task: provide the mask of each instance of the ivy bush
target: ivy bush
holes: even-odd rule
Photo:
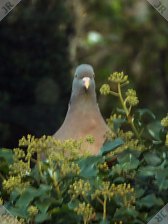
[[[50,136],[44,136],[40,138],[36,138],[30,135],[22,138],[19,142],[19,146],[13,150],[5,149],[0,149],[0,175],[1,181],[0,202],[7,210],[10,214],[10,223],[52,223],[62,224],[67,222],[70,224],[79,223],[90,224],[88,223],[115,224],[142,224],[146,223],[167,203],[168,191],[168,115],[159,122],[153,113],[148,109],[135,109],[139,101],[135,90],[127,88],[129,82],[128,77],[122,73],[115,72],[109,76],[108,83],[102,85],[100,92],[105,95],[112,95],[118,98],[118,107],[113,113],[107,121],[111,130],[107,135],[107,140],[100,150],[99,154],[95,156],[87,154],[83,155],[79,154],[82,141],[86,140],[92,144],[94,140],[91,136],[86,136],[86,139],[78,141],[70,139],[63,142],[56,140]],[[5,214],[0,216],[1,223],[5,223],[9,216]]]

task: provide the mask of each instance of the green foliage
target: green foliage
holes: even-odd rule
[[[154,114],[148,109],[134,109],[138,102],[135,90],[125,88],[128,83],[128,77],[121,73],[113,73],[109,79],[109,84],[103,85],[101,92],[106,95],[111,94],[118,98],[120,105],[108,120],[109,125],[113,131],[107,133],[107,141],[100,150],[99,155],[80,155],[81,142],[85,140],[76,141],[70,139],[62,142],[51,137],[44,136],[39,139],[30,135],[22,138],[19,142],[19,147],[12,151],[8,149],[1,149],[0,156],[2,163],[0,167],[1,186],[3,187],[1,191],[1,201],[11,214],[16,217],[24,219],[26,223],[68,223],[82,223],[86,224],[90,223],[141,224],[145,224],[160,209],[167,203],[168,193],[168,148],[167,150],[168,129],[167,116],[160,122],[157,121]],[[90,135],[85,138],[92,144],[93,140]]]

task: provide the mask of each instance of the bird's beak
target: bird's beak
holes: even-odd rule
[[[86,89],[88,89],[90,85],[90,78],[89,77],[85,77],[81,80],[83,80],[84,85]]]

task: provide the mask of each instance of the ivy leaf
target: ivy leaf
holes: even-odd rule
[[[149,122],[156,119],[156,117],[154,113],[150,110],[146,108],[144,108],[136,110],[135,114],[137,117],[137,119],[142,121],[143,122]]]
[[[42,212],[40,213],[46,213],[48,209],[53,202],[54,201],[50,199],[50,197],[46,198],[45,200],[41,200],[37,201],[36,202],[35,204],[37,208]]]
[[[150,208],[156,206],[160,206],[164,205],[164,203],[162,199],[161,198],[157,198],[154,194],[150,194],[144,197],[138,201],[137,200],[137,204],[142,208],[143,207]]]
[[[38,223],[42,223],[47,220],[51,218],[50,217],[47,213],[39,213],[41,214],[37,214],[35,218],[35,222]]]
[[[89,157],[80,159],[78,162],[78,164],[81,170],[80,175],[81,176],[85,178],[96,177],[99,171],[97,167],[97,165],[100,161],[101,162],[105,160],[101,157],[103,156],[91,156]]]
[[[144,177],[151,177],[155,175],[158,168],[151,166],[143,166],[145,167],[141,167],[139,170],[139,176]]]
[[[163,190],[167,190],[168,188],[168,169],[163,170],[162,168],[160,171],[159,169],[156,173],[155,177],[156,179],[154,183],[157,185],[160,191]]]
[[[0,151],[0,158],[2,158],[6,160],[8,164],[12,164],[13,162],[13,151],[11,149],[1,148]]]
[[[124,144],[124,141],[120,138],[118,138],[113,141],[109,141],[105,142],[105,143],[101,149],[100,148],[100,153],[98,154],[103,155],[104,155],[114,150],[120,146]]]
[[[119,164],[121,164],[124,169],[127,170],[132,170],[136,169],[139,165],[140,162],[139,161],[133,154],[129,153],[127,154],[125,154],[118,156],[118,160]]]
[[[160,136],[161,131],[162,129],[162,125],[161,127],[160,121],[155,121],[157,122],[153,122],[147,125],[147,128],[148,132],[153,139],[157,141],[161,141]]]
[[[32,187],[28,187],[21,195],[17,202],[16,203],[16,207],[21,207],[19,208],[24,207],[26,207],[24,208],[28,207],[32,200],[33,202],[34,198],[40,195],[38,190]]]
[[[17,217],[21,217],[25,219],[28,218],[27,209],[26,207],[8,207],[8,211],[14,216]]]
[[[159,165],[162,161],[160,157],[154,152],[149,152],[144,154],[144,158],[147,164],[150,165],[155,166]]]
[[[36,198],[42,196],[48,192],[51,188],[51,186],[46,186],[48,185],[41,184],[38,189],[34,188],[35,187],[30,187],[26,188],[26,189],[21,195],[16,204],[16,206],[21,207],[28,207],[31,202],[32,201]]]
[[[119,119],[114,119],[113,122],[113,127],[114,125],[113,129],[114,127],[114,132],[117,133],[117,131],[121,128],[122,124],[124,124],[126,121],[126,119],[118,118]]]
[[[107,220],[102,220],[101,219],[100,224],[108,224],[111,223]]]
[[[115,218],[132,217],[136,218],[138,215],[138,213],[135,209],[131,208],[124,208],[120,207],[122,208],[117,209],[114,215]]]

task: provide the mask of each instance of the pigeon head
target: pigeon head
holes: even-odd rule
[[[85,98],[90,96],[95,98],[96,94],[95,92],[95,88],[94,71],[92,66],[87,64],[82,64],[77,67],[75,73],[72,86],[72,92],[71,99],[75,98],[75,96],[81,97],[79,96],[85,97]]]

